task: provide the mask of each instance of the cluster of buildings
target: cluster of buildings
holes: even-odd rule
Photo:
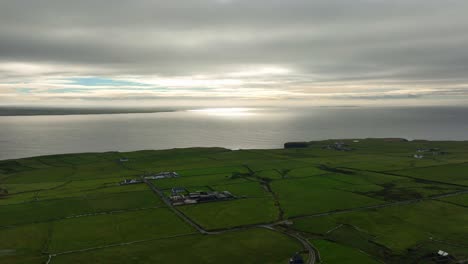
[[[175,172],[160,172],[160,173],[144,175],[141,177],[146,180],[155,180],[168,178],[172,178],[179,177],[179,174]],[[143,180],[135,179],[126,179],[118,184],[122,185],[126,185],[133,184],[143,183]]]
[[[143,179],[154,180],[169,178],[172,178],[179,177],[179,174],[175,172],[160,172],[160,173],[143,176],[145,178]]]
[[[420,149],[422,148],[418,149],[417,148],[417,153],[412,156],[417,159],[421,159],[425,157],[425,155],[434,155],[432,156],[442,155],[446,153],[439,150],[441,149],[437,148]]]
[[[137,184],[142,183],[144,182],[142,180],[134,179],[126,179],[118,184],[123,185]]]
[[[174,187],[171,191],[170,201],[174,205],[196,204],[196,203],[216,201],[235,199],[234,195],[227,191],[220,191],[222,192],[214,191],[206,191],[188,192],[185,188],[181,187]]]
[[[336,142],[333,144],[324,146],[323,148],[325,149],[341,151],[350,151],[353,149],[348,146],[348,145],[343,142]]]

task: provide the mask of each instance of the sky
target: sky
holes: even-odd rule
[[[268,105],[467,105],[468,99],[468,0],[325,0],[321,1],[307,0],[101,0],[0,0],[0,105],[110,105],[114,106],[205,105],[219,106]]]

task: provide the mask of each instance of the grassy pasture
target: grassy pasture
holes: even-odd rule
[[[53,167],[49,168],[45,168],[32,170],[27,170],[15,173],[9,176],[3,183],[8,184],[29,184],[33,183],[56,182],[61,182],[68,181],[75,172],[74,168],[68,167]]]
[[[186,186],[184,187],[201,186],[215,185],[230,184],[249,182],[246,180],[241,178],[233,179],[230,178],[231,174],[213,174],[215,175],[192,176],[186,177],[188,176],[183,176],[175,178],[163,179],[157,180],[153,180],[152,183],[162,189],[171,188],[177,186]]]
[[[13,194],[27,192],[38,191],[47,189],[51,189],[62,185],[67,182],[41,182],[37,183],[15,184],[3,184],[3,188],[4,187],[8,190],[10,194]]]
[[[344,189],[348,184],[331,180],[323,176],[318,176],[301,179],[274,181],[272,184],[273,191],[277,193],[281,204],[287,217],[326,212],[331,211],[377,204],[382,203],[382,201],[347,191],[339,190],[338,188]]]
[[[439,200],[452,203],[458,205],[466,207],[468,207],[468,194],[464,194],[464,195],[455,196],[447,197],[439,199]]]
[[[353,264],[357,263],[362,264],[376,264],[381,262],[374,259],[368,255],[353,248],[341,245],[330,241],[324,240],[320,240],[316,239],[311,241],[315,247],[319,250],[321,259],[321,263],[328,264]]]
[[[228,191],[232,193],[234,195],[238,197],[256,198],[263,197],[270,197],[271,199],[271,194],[266,191],[265,188],[260,185],[260,183],[256,182],[245,182],[241,183],[234,183],[212,186],[210,186],[214,189],[218,191]]]
[[[0,213],[2,216],[0,219],[0,226],[5,226],[46,221],[58,219],[78,215],[129,209],[153,207],[162,205],[162,202],[150,190],[144,191],[135,191],[115,193],[107,193],[95,194],[87,196],[58,199],[53,199],[35,202],[28,202],[24,203],[0,206]]]
[[[72,181],[68,183],[60,188],[51,190],[47,190],[38,192],[38,199],[42,200],[64,198],[71,197],[84,196],[93,194],[98,193],[115,193],[133,191],[139,191],[148,190],[148,187],[144,184],[138,184],[121,186],[116,183],[123,179],[113,178],[111,179],[105,179],[85,181]]]
[[[182,206],[178,207],[182,212],[199,224],[206,228],[211,230],[252,224],[258,224],[276,221],[278,214],[277,208],[274,205],[273,199],[269,198],[249,198],[247,199],[241,199],[226,201],[202,203],[200,204]]]
[[[324,263],[372,263],[375,258],[390,263],[431,263],[429,255],[442,248],[460,259],[467,259],[468,202],[466,194],[371,210],[362,210],[324,216],[305,217],[301,216],[378,204],[423,198],[468,189],[468,142],[432,142],[426,141],[390,142],[380,139],[367,139],[356,142],[352,140],[332,140],[310,143],[310,148],[301,149],[249,150],[234,151],[218,148],[197,148],[154,151],[150,150],[120,153],[116,152],[55,155],[15,160],[0,161],[0,188],[8,190],[8,195],[0,196],[0,226],[10,226],[0,228],[0,263],[44,263],[48,257],[42,252],[60,252],[137,241],[137,243],[56,256],[51,263],[83,263],[96,262],[115,263],[141,262],[158,263],[175,259],[180,263],[212,263],[222,261],[228,263],[286,263],[289,256],[302,248],[298,242],[279,233],[262,229],[226,232],[218,235],[200,235],[178,217],[144,184],[121,186],[117,184],[125,178],[135,178],[146,172],[177,171],[182,177],[152,181],[168,195],[172,187],[184,187],[191,191],[202,190],[229,191],[241,199],[176,207],[187,216],[207,229],[213,230],[278,221],[283,210],[283,220],[293,217],[291,228],[309,239],[320,250]],[[412,157],[418,148],[439,148],[446,153],[418,160]],[[337,141],[344,141],[354,150],[345,152],[322,148]],[[231,179],[232,172],[243,173],[242,177]],[[128,162],[120,162],[119,158],[128,158]],[[85,215],[103,212],[108,214]]]
[[[452,164],[437,166],[432,166],[424,168],[413,169],[407,170],[394,171],[394,173],[418,178],[426,180],[430,180],[449,183],[463,185],[468,187],[468,163],[463,163],[459,164]]]
[[[175,216],[171,211],[165,208],[159,208],[141,211],[85,217],[57,221],[53,223],[52,230],[51,241],[49,245],[48,251],[53,252],[59,252],[89,248],[104,245],[134,241],[164,237],[190,233],[195,231],[180,219]]]
[[[43,263],[48,257],[41,255],[42,250],[46,247],[50,225],[49,223],[43,223],[41,224],[36,224],[28,225],[7,229],[0,229],[1,238],[0,241],[0,263]]]
[[[384,252],[402,256],[406,254],[408,249],[417,249],[423,252],[425,244],[435,241],[467,247],[466,238],[468,234],[468,216],[466,208],[435,201],[426,201],[421,203],[348,213],[322,217],[305,218],[294,221],[294,228],[350,246],[356,247],[370,254],[385,256]],[[442,227],[441,223],[452,223]]]
[[[291,253],[303,249],[299,243],[284,235],[267,230],[261,229],[251,229],[253,230],[240,231],[227,233],[216,236],[207,236],[197,235],[152,241],[126,246],[125,251],[118,248],[111,248],[82,253],[77,253],[57,256],[52,263],[87,263],[105,259],[107,263],[164,263],[170,260],[174,260],[178,263],[198,263],[202,264],[215,263],[219,262],[236,264],[241,263],[251,264],[258,263],[265,263],[278,264],[287,263]]]

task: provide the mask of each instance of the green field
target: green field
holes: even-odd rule
[[[325,240],[313,240],[311,241],[321,254],[321,263],[328,264],[351,264],[355,263],[364,264],[378,264],[379,262],[368,255],[358,250],[332,242]]]
[[[468,142],[442,141],[389,141],[382,139],[334,140],[310,142],[308,148],[264,150],[230,150],[219,148],[195,148],[152,151],[90,153],[57,155],[0,161],[0,263],[143,263],[288,263],[289,258],[298,251],[308,262],[308,243],[317,250],[316,263],[396,263],[455,263],[468,260]],[[166,203],[173,187],[183,187],[189,192],[227,191],[234,195],[234,199],[173,206]],[[181,176],[129,185],[118,185],[125,179],[139,179],[143,175],[164,171],[176,172]],[[350,147],[352,151],[340,151],[327,147],[340,140]],[[437,259],[437,250],[445,250],[451,258]],[[423,153],[424,159],[413,158],[414,153]],[[121,163],[120,158],[129,159]]]

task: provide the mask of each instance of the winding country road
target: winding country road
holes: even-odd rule
[[[285,234],[299,241],[303,246],[306,251],[308,251],[308,264],[315,264],[317,257],[316,250],[307,239],[303,238],[300,234],[292,231],[284,231],[274,227],[276,226],[286,224],[289,220],[311,217],[317,217],[354,212],[359,211],[389,207],[416,203],[428,200],[432,200],[464,194],[468,194],[468,190],[463,190],[455,192],[436,195],[423,198],[414,199],[367,206],[353,208],[319,213],[299,216],[291,217],[288,219],[279,221],[269,224],[248,225],[230,228],[221,229],[214,231],[208,231],[188,217],[172,205],[168,198],[154,184],[147,180],[143,179],[144,182],[163,200],[165,204],[187,223],[203,234],[210,235],[215,235],[235,231],[245,230],[255,228],[264,228]]]
[[[208,231],[185,215],[175,207],[172,204],[162,191],[157,188],[156,186],[146,179],[142,178],[143,182],[144,182],[149,186],[152,191],[158,195],[171,210],[187,223],[193,227],[202,234],[209,235],[216,235],[228,232],[238,231],[250,229],[255,228],[264,228],[287,235],[297,240],[302,244],[304,249],[308,252],[308,264],[314,264],[316,260],[315,250],[308,240],[302,237],[297,233],[279,230],[273,226],[277,223],[272,224],[254,225],[249,225],[237,227],[221,229],[214,231]]]

